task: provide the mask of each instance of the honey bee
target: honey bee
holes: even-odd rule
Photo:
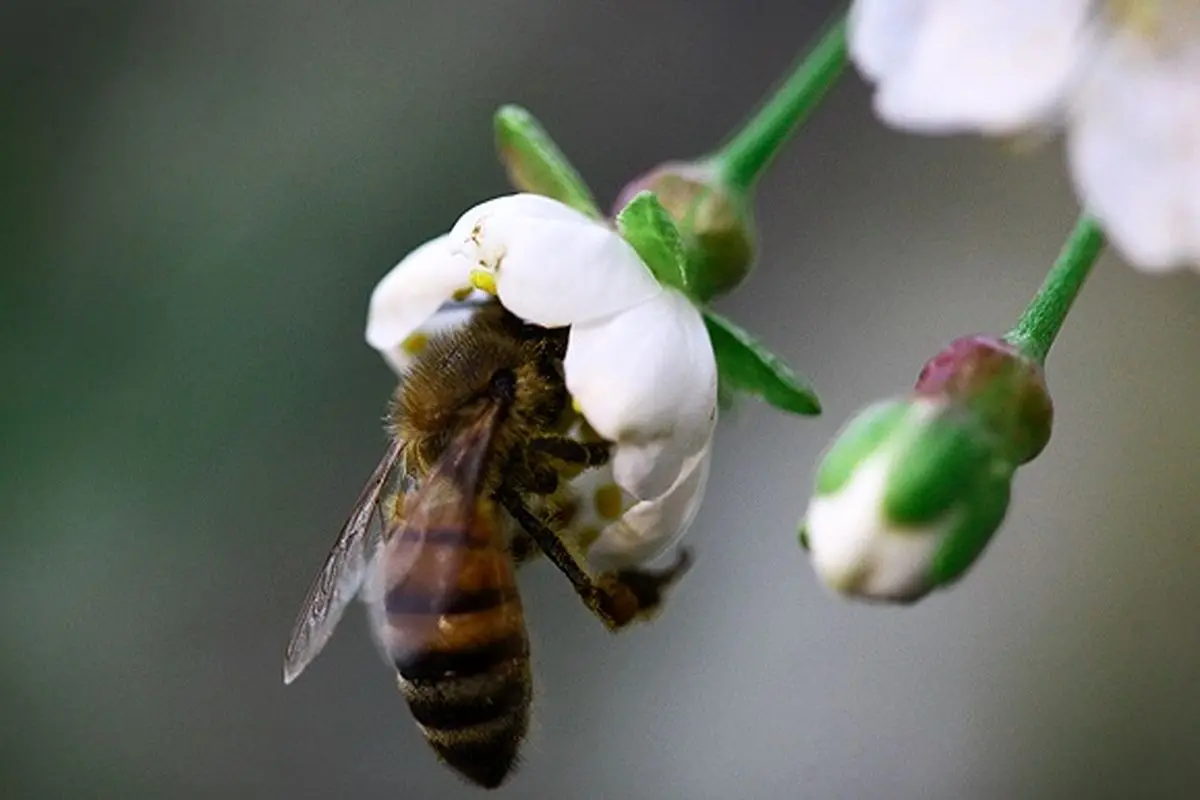
[[[293,681],[328,641],[350,600],[361,593],[369,608],[377,640],[398,674],[399,687],[420,729],[440,759],[467,780],[487,789],[499,786],[515,766],[528,726],[533,694],[529,641],[514,569],[540,551],[567,576],[585,605],[613,631],[656,612],[665,592],[690,566],[690,553],[682,549],[675,564],[661,570],[625,569],[593,576],[576,548],[555,530],[547,499],[561,493],[565,469],[600,466],[609,458],[609,443],[565,436],[573,414],[561,370],[568,331],[525,324],[493,300],[481,306],[465,327],[432,337],[396,390],[390,409],[390,446],[367,482],[306,597],[285,654],[284,683]],[[400,473],[400,490],[390,499],[383,498],[392,473]],[[370,524],[377,510],[384,524]]]

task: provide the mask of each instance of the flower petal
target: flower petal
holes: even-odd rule
[[[469,285],[468,265],[450,255],[448,236],[441,236],[422,245],[402,259],[376,286],[370,299],[365,338],[369,345],[385,354],[396,351],[408,336],[415,332],[458,290]]]
[[[604,528],[622,517],[627,510],[638,502],[616,484],[610,463],[599,467],[586,469],[570,480],[563,493],[569,502],[571,514],[564,526],[564,535],[584,552],[596,541]]]
[[[632,565],[652,559],[680,538],[692,524],[701,504],[709,475],[712,449],[710,441],[702,450],[685,460],[681,474],[676,481],[662,496],[635,504],[617,521],[606,526],[589,552],[589,560],[600,570]]]
[[[556,201],[536,195],[520,194],[497,198],[473,208],[461,217],[450,232],[453,250],[467,259],[469,269],[481,270],[491,275],[501,302],[516,315],[546,328],[597,320],[645,302],[664,291],[630,245],[612,229]]]
[[[864,74],[878,82],[874,101],[877,114],[890,124],[931,134],[973,130],[994,134],[1013,133],[1046,121],[1057,109],[1076,74],[1082,53],[1089,44],[1088,19],[1093,0],[856,0],[850,20],[849,39],[850,53]]]
[[[848,19],[848,47],[857,67],[866,78],[875,81],[880,80],[896,69],[901,69],[910,56],[912,45],[916,40],[929,4],[929,0],[859,0],[851,6]]]
[[[1097,56],[1093,68],[1077,97],[1068,142],[1071,169],[1085,206],[1102,221],[1115,246],[1137,267],[1158,273],[1186,264],[1200,268],[1200,104],[1200,42],[1179,49],[1155,47],[1153,43],[1126,34],[1113,39]]]
[[[616,443],[612,462],[617,483],[640,500],[660,496],[678,479],[684,460],[707,444],[716,421],[717,369],[712,347],[701,315],[686,297],[670,289],[626,312],[571,327],[564,367],[566,385],[584,417],[600,436]]]

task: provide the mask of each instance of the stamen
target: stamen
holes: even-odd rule
[[[491,272],[481,268],[471,270],[470,279],[472,286],[485,292],[492,295],[497,295],[497,289],[495,279],[495,275]]]
[[[427,346],[429,342],[429,337],[425,333],[418,332],[411,334],[402,341],[401,348],[406,354],[413,356],[419,355]]]
[[[1143,39],[1158,39],[1162,32],[1163,12],[1161,0],[1110,0],[1109,15],[1114,26],[1126,30]]]
[[[620,517],[622,513],[623,498],[620,488],[614,484],[606,484],[595,489],[593,501],[595,509],[600,517],[607,520],[614,520]]]

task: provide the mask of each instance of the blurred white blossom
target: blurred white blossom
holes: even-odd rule
[[[1002,135],[1061,126],[1065,129],[1071,171],[1084,206],[1104,224],[1113,243],[1136,268],[1157,272],[1200,264],[1200,52],[1200,3],[1195,0],[855,0],[850,13],[849,44],[851,55],[861,72],[876,85],[875,110],[890,125],[925,133],[977,132]]]

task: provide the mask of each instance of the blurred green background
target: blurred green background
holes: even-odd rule
[[[655,162],[705,152],[745,115],[817,31],[834,4],[709,0],[524,2],[10,1],[0,6],[0,360],[0,786],[5,797],[206,798],[477,797],[433,760],[354,610],[326,652],[292,688],[280,683],[281,649],[308,582],[383,445],[380,420],[393,378],[362,340],[366,299],[376,280],[409,249],[447,227],[467,206],[508,189],[492,152],[490,114],[501,102],[522,102],[541,118],[604,199]],[[906,138],[874,122],[865,86],[849,76],[778,162],[759,192],[760,270],[721,310],[754,330],[817,383],[827,414],[812,422],[751,407],[722,422],[708,499],[690,538],[700,559],[657,624],[612,638],[587,615],[558,574],[541,564],[523,576],[540,692],[523,770],[498,796],[574,798],[965,798],[1184,797],[1200,776],[1200,657],[1196,474],[1200,288],[1194,275],[1146,279],[1109,256],[1098,267],[1048,364],[1058,415],[1051,447],[1019,476],[1012,514],[985,558],[960,586],[905,611],[839,603],[820,589],[795,541],[818,452],[858,406],[909,387],[923,361],[957,334],[1005,330],[1039,282],[1076,214],[1057,145],[1020,156],[987,142]]]

